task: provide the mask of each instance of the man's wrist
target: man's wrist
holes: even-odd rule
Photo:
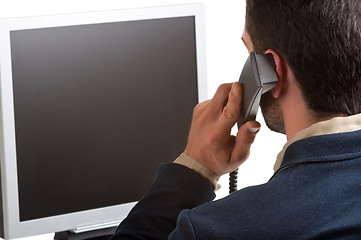
[[[182,153],[174,162],[174,163],[183,165],[195,171],[210,182],[213,186],[214,190],[216,191],[221,187],[218,183],[218,181],[220,177],[212,171],[185,153]]]

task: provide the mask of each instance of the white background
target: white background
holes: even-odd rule
[[[31,16],[82,12],[140,7],[157,6],[190,3],[204,3],[205,8],[206,26],[207,71],[208,87],[208,94],[210,99],[220,84],[227,82],[231,82],[238,81],[244,63],[248,55],[247,51],[242,42],[241,37],[244,26],[245,0],[225,0],[221,1],[211,0],[127,0],[58,0],[54,1],[44,0],[0,0],[0,18]],[[258,114],[257,120],[262,123],[262,127],[251,150],[251,156],[241,167],[239,171],[238,186],[242,188],[253,185],[265,183],[273,174],[273,165],[277,155],[286,141],[285,136],[269,131],[263,121],[261,114]],[[228,176],[223,176],[219,182],[223,186],[217,193],[217,199],[226,196],[228,192]],[[46,234],[46,235],[24,238],[21,240],[49,240],[53,238],[53,234]]]

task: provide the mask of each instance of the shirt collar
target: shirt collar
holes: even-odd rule
[[[346,117],[336,117],[329,120],[324,121],[316,123],[305,129],[295,134],[293,138],[285,144],[281,152],[278,154],[276,162],[274,166],[274,171],[277,171],[280,167],[283,160],[284,155],[288,147],[293,143],[299,140],[310,137],[315,136],[322,135],[331,134],[361,130],[361,114],[356,114],[358,115],[354,115]]]

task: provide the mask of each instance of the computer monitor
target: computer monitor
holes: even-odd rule
[[[207,98],[206,72],[205,67],[204,15],[202,4],[185,5],[131,9],[112,11],[21,18],[0,20],[0,82],[1,112],[0,127],[1,181],[1,236],[6,239],[63,231],[80,232],[97,228],[115,226],[125,218],[130,210],[151,185],[160,163],[173,161],[184,149],[190,126],[193,106]]]

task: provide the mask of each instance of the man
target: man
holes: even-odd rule
[[[247,0],[246,25],[243,39],[248,50],[272,55],[275,61],[279,83],[270,93],[262,97],[261,107],[267,124],[271,129],[287,134],[288,142],[278,156],[274,176],[265,184],[240,190],[223,199],[213,202],[218,177],[235,169],[247,159],[250,147],[260,127],[258,122],[248,122],[241,127],[236,137],[230,136],[230,132],[239,115],[241,98],[241,86],[237,83],[221,85],[212,100],[199,104],[195,109],[187,146],[184,153],[173,163],[162,165],[148,194],[142,199],[116,231],[112,239],[191,239],[361,239],[361,114],[361,25],[361,1],[350,0]]]

